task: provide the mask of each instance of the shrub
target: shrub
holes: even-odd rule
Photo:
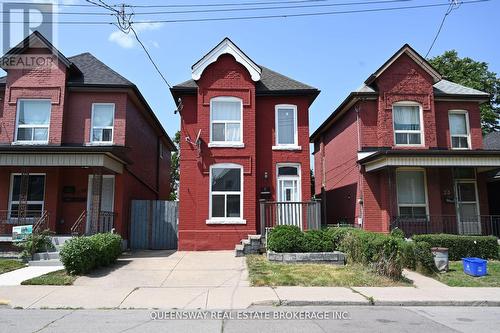
[[[449,260],[460,260],[465,257],[479,257],[485,259],[498,259],[498,242],[496,237],[492,236],[468,236],[444,234],[428,234],[424,235],[416,235],[411,238],[417,242],[427,242],[432,247],[444,247],[449,249]]]
[[[414,251],[415,255],[416,265],[415,270],[425,275],[431,275],[437,272],[437,268],[435,264],[433,255],[431,251],[431,247],[429,243],[423,241],[415,243]]]
[[[38,252],[45,252],[54,249],[54,246],[50,237],[52,233],[48,229],[38,233],[34,233],[27,236],[26,239],[21,242],[16,244],[17,247],[21,248],[21,257],[26,260],[32,259],[34,254]]]
[[[334,250],[333,243],[329,238],[327,233],[323,230],[309,230],[304,233],[303,238],[302,244],[302,248],[301,252],[330,252]]]
[[[390,234],[391,234],[391,236],[402,239],[405,239],[405,235],[403,231],[397,227],[393,229]]]
[[[67,272],[71,274],[84,274],[95,268],[102,266],[107,266],[114,262],[117,259],[121,252],[121,237],[116,234],[106,233],[85,237],[77,237],[70,240],[65,243],[60,253],[61,260]]]
[[[104,233],[102,234],[96,234],[90,237],[96,256],[96,266],[107,266],[114,262],[118,257],[121,253],[121,243],[122,239],[119,235],[110,233]]]
[[[96,261],[96,254],[90,237],[75,237],[65,243],[60,252],[60,258],[66,270],[69,274],[85,274],[95,267]]]
[[[304,247],[304,236],[302,232],[299,227],[286,225],[280,225],[282,226],[277,226],[270,231],[268,235],[267,244],[268,249],[277,252],[301,252]]]
[[[353,262],[371,266],[378,274],[386,276],[393,279],[400,279],[402,274],[402,243],[401,239],[393,237],[389,235],[382,234],[355,229],[348,232],[341,242],[340,249],[347,255],[347,260]]]
[[[332,244],[332,248],[335,250],[339,249],[341,242],[348,233],[357,229],[350,227],[330,227],[323,230],[326,236]]]

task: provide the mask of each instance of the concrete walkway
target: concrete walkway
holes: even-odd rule
[[[157,251],[126,254],[110,269],[96,271],[90,275],[78,278],[73,286],[0,286],[0,303],[10,307],[35,308],[74,308],[97,309],[109,308],[172,309],[244,309],[254,305],[401,305],[409,306],[428,305],[481,305],[500,306],[500,288],[458,288],[450,287],[414,272],[405,272],[406,277],[414,281],[415,287],[358,287],[348,288],[326,287],[249,287],[245,258],[235,258],[233,251],[187,252]]]
[[[23,268],[8,272],[0,275],[0,286],[11,286],[20,285],[23,281],[46,274],[55,271],[60,270],[65,268],[62,266],[31,266]]]

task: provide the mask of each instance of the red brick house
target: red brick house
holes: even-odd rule
[[[136,86],[88,53],[67,58],[57,50],[39,33],[35,32],[2,57],[2,65],[6,63],[5,59],[27,55],[53,58],[53,65],[41,67],[3,67],[8,74],[0,79],[0,235],[11,235],[13,224],[42,223],[58,234],[108,231],[113,228],[127,240],[130,203],[132,199],[167,199],[169,194],[170,153],[175,147]]]
[[[181,119],[181,137],[179,229],[179,250],[194,250],[231,249],[244,238],[260,232],[259,221],[259,199],[293,202],[307,201],[311,198],[309,167],[310,160],[309,141],[308,108],[319,93],[317,89],[296,81],[257,64],[245,54],[230,40],[226,38],[192,66],[192,79],[173,87],[171,91],[180,111]]]
[[[310,140],[314,144],[315,194],[323,198],[323,216],[326,223],[346,223],[358,225],[370,231],[388,232],[391,226],[403,228],[407,233],[440,232],[475,234],[488,234],[495,223],[489,215],[486,187],[487,174],[500,166],[500,151],[484,151],[479,106],[489,100],[488,94],[446,80],[422,57],[408,45],[404,45],[357,90],[351,93],[317,130],[311,135]]]

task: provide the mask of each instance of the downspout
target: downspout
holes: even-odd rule
[[[364,224],[364,179],[361,172],[362,170],[362,166],[358,164],[358,186],[360,190],[361,194],[360,199],[359,197],[358,202],[360,209],[357,223],[362,229]],[[365,101],[363,97],[360,101],[360,106],[355,106],[356,115],[357,137],[358,152],[362,150],[361,137],[361,132],[360,119],[359,114],[361,110],[361,104]]]

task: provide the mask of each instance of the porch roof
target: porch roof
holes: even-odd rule
[[[127,162],[124,151],[127,147],[84,147],[78,146],[74,147],[68,146],[43,146],[39,147],[33,146],[0,146],[0,166],[23,166],[60,167],[103,167],[120,174],[123,172],[123,167]]]
[[[500,168],[500,150],[431,150],[401,150],[387,149],[368,152],[366,151],[358,153],[358,163],[365,166],[366,172],[374,171],[388,167],[469,167]]]

